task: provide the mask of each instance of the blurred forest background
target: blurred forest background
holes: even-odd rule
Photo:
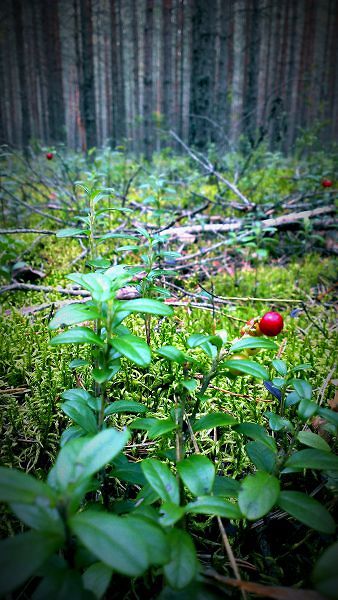
[[[299,131],[318,124],[319,138],[324,145],[338,138],[338,0],[2,0],[0,22],[0,141],[23,148],[36,139],[47,145],[60,143],[83,151],[109,143],[114,147],[122,142],[129,150],[149,156],[169,144],[162,132],[171,128],[186,143],[202,149],[213,143],[222,150],[233,147],[243,135],[254,148],[263,138],[273,150],[291,151]]]

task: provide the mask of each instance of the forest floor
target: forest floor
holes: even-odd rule
[[[248,320],[273,310],[283,314],[284,328],[277,339],[278,350],[261,349],[253,359],[268,370],[274,391],[247,371],[237,375],[220,368],[205,391],[198,414],[226,412],[238,421],[263,425],[282,446],[293,437],[288,429],[273,426],[271,414],[279,415],[278,377],[272,361],[278,359],[312,386],[313,399],[319,407],[338,412],[336,361],[336,245],[333,215],[336,185],[324,187],[321,180],[332,178],[333,165],[328,158],[289,162],[276,156],[260,156],[240,175],[246,159],[238,157],[231,164],[208,173],[198,171],[195,162],[178,156],[159,155],[152,165],[142,165],[120,153],[103,152],[90,164],[77,154],[67,159],[58,154],[44,167],[44,156],[27,160],[13,154],[3,156],[1,254],[0,394],[1,412],[1,465],[20,469],[44,480],[58,453],[61,435],[71,422],[61,409],[62,393],[69,388],[93,389],[91,365],[69,368],[69,362],[75,359],[86,361],[91,353],[86,345],[50,347],[54,332],[48,327],[58,308],[71,302],[88,300],[66,275],[104,269],[120,264],[136,267],[136,273],[158,270],[147,289],[148,296],[159,298],[174,310],[172,318],[152,317],[149,332],[143,315],[128,315],[124,323],[137,337],[148,338],[154,357],[158,348],[170,345],[186,353],[189,336],[200,333],[210,337],[224,330],[230,342],[241,338],[241,329]],[[267,589],[247,591],[277,598],[276,586],[312,589],[311,571],[317,559],[335,539],[335,535],[319,532],[292,518],[276,506],[265,517],[254,520],[227,520],[226,529],[243,581],[262,584]],[[123,358],[123,367],[106,386],[108,402],[127,400],[145,405],[144,418],[169,420],[177,406],[182,363],[155,359],[145,370]],[[240,480],[256,470],[257,464],[247,451],[247,439],[236,430],[218,426],[195,433],[187,443],[186,453],[200,451],[212,461],[219,476]],[[213,516],[191,515],[188,524],[202,571],[209,574],[219,591],[208,590],[210,597],[240,597],[221,577],[233,578],[231,561],[222,546],[222,535]],[[175,459],[175,441],[173,429],[153,437],[145,430],[134,429],[126,454],[131,463],[151,456],[172,463]],[[298,489],[317,498],[337,513],[338,471],[307,470],[305,480],[300,472],[293,475]],[[318,415],[302,420],[290,404],[286,415],[293,423],[300,420],[302,429],[318,435],[337,451],[336,428]],[[160,588],[156,576],[151,583],[121,584],[125,598],[156,598]],[[189,366],[189,377],[200,383],[210,364],[210,356],[198,349],[191,350],[197,361]],[[4,508],[1,538],[26,530],[24,526]],[[118,499],[131,501],[141,486],[121,479]],[[120,428],[134,422],[135,414],[110,415],[106,424]],[[87,224],[93,212],[89,193],[92,189],[106,191],[95,203],[95,231]],[[234,191],[226,185],[235,166],[238,174]],[[288,215],[290,223],[261,223]],[[209,596],[184,596],[185,591],[161,598],[205,597]],[[142,296],[145,288],[141,278],[134,286]],[[74,185],[77,179],[89,188],[89,192]],[[218,225],[235,226],[232,230],[217,229]],[[21,599],[31,597],[28,591],[20,592]],[[192,392],[189,415],[196,397]],[[116,598],[112,590],[106,598]]]

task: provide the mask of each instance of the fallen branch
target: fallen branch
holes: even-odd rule
[[[166,230],[166,234],[174,237],[178,237],[185,234],[210,233],[217,233],[235,231],[241,230],[246,225],[248,225],[248,220],[238,219],[231,223],[221,224],[191,225],[192,226],[173,227]],[[293,213],[274,218],[271,218],[260,221],[262,229],[273,227],[279,228],[288,225],[295,224],[306,219],[314,218],[318,216],[335,212],[335,206],[326,206],[310,210],[297,213]]]
[[[22,283],[18,282],[15,282],[8,285],[2,286],[0,289],[0,294],[13,291],[24,291],[47,292],[51,292],[58,293],[66,295],[89,297],[90,295],[89,291],[78,289],[71,289],[63,288],[59,287],[55,288],[51,286],[38,286],[38,285]]]
[[[224,576],[211,569],[205,572],[205,575],[212,578],[221,583],[227,586],[235,587],[257,595],[261,597],[271,598],[275,600],[324,600],[323,596],[314,590],[302,589],[298,589],[289,587],[275,586],[269,586],[259,583],[230,578]]]

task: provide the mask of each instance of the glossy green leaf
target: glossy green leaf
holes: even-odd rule
[[[280,375],[283,377],[287,375],[288,371],[287,365],[284,360],[279,359],[275,359],[273,360],[272,361],[272,365],[278,373]]]
[[[178,521],[184,516],[185,512],[184,508],[177,505],[171,502],[164,502],[161,506],[159,510],[160,514],[159,522],[162,526],[167,527],[174,525]]]
[[[319,435],[312,432],[312,431],[307,430],[305,431],[300,431],[297,436],[297,439],[303,444],[312,448],[325,451],[330,452],[330,447],[326,441]]]
[[[13,513],[27,526],[35,530],[47,532],[47,535],[52,534],[56,535],[62,538],[64,537],[64,525],[56,508],[53,508],[42,502],[40,497],[34,504],[26,504],[19,502],[11,503],[10,507]]]
[[[304,398],[302,398],[299,403],[297,408],[297,412],[300,417],[305,420],[309,419],[310,418],[317,413],[318,408],[318,404],[314,402],[308,400]]]
[[[264,427],[255,423],[244,422],[235,427],[235,430],[242,434],[243,434],[252,439],[257,440],[262,442],[268,446],[275,452],[277,451],[275,440],[270,436],[267,433]]]
[[[176,423],[170,418],[166,419],[157,419],[153,422],[151,426],[147,428],[148,434],[149,439],[155,439],[164,435],[172,431],[177,428]]]
[[[89,551],[106,565],[119,573],[133,577],[139,576],[146,570],[149,565],[147,546],[145,542],[140,535],[136,535],[133,527],[126,518],[106,513],[88,510],[84,512],[79,513],[70,519],[70,525],[72,530],[79,538],[83,544]]]
[[[115,414],[132,413],[143,413],[147,411],[147,407],[142,404],[138,402],[127,400],[119,400],[121,401],[116,401],[108,405],[105,410],[105,415]]]
[[[338,413],[337,413],[332,410],[326,408],[318,407],[318,411],[317,412],[318,414],[336,427],[338,427]]]
[[[151,299],[147,298],[139,298],[126,301],[120,302],[119,306],[119,310],[124,310],[128,311],[132,313],[143,313],[162,316],[171,316],[173,313],[173,309],[168,305],[158,300]]]
[[[190,379],[186,380],[180,380],[179,383],[190,392],[193,392],[198,386],[198,381],[194,379]]]
[[[70,228],[63,228],[65,229],[58,230],[56,233],[56,237],[60,238],[71,237],[76,237],[82,234],[88,233],[86,232],[88,231],[84,229]]]
[[[73,359],[69,364],[69,368],[71,369],[75,369],[80,367],[90,365],[90,363],[88,360],[82,359]]]
[[[217,496],[233,498],[237,498],[239,492],[240,486],[240,482],[230,477],[224,476],[220,476],[216,475],[213,488],[213,495]]]
[[[190,492],[196,496],[202,496],[211,492],[214,483],[215,475],[215,468],[213,463],[205,455],[193,455],[177,463],[177,469],[180,476],[186,486],[190,491]]]
[[[251,360],[239,359],[230,359],[222,363],[222,367],[224,367],[227,369],[233,369],[240,372],[260,379],[267,380],[269,379],[269,375],[267,369],[256,362]]]
[[[274,471],[276,464],[276,455],[274,451],[261,441],[252,441],[246,444],[245,449],[248,456],[258,470],[267,471],[265,472],[271,473]]]
[[[290,421],[287,419],[270,411],[268,411],[264,412],[264,414],[269,420],[269,427],[274,431],[279,431],[284,429],[285,430],[292,431],[293,427]]]
[[[285,464],[285,467],[300,469],[306,468],[324,470],[338,470],[338,456],[323,450],[311,449],[306,449],[293,453],[288,459]]]
[[[151,458],[143,460],[142,465],[142,470],[148,482],[152,488],[164,501],[171,502],[175,504],[179,504],[179,489],[177,480],[167,465],[156,459],[149,459]]]
[[[229,353],[238,352],[245,349],[249,348],[253,348],[273,350],[278,350],[277,344],[271,340],[263,338],[255,337],[245,337],[232,344],[229,350]]]
[[[100,337],[91,329],[87,327],[75,327],[59,334],[50,340],[50,345],[54,346],[64,344],[89,344],[103,346],[104,344]]]
[[[89,477],[98,471],[111,461],[117,454],[119,454],[128,441],[130,436],[128,430],[119,431],[113,428],[109,428],[102,431],[96,435],[83,446],[78,455],[76,460],[77,474],[81,479]]]
[[[242,517],[241,513],[237,504],[235,504],[218,496],[200,496],[193,502],[188,503],[185,508],[186,513],[198,514],[213,515],[231,519],[238,519]]]
[[[138,337],[130,334],[121,337],[117,337],[111,340],[111,345],[119,352],[124,356],[139,366],[144,367],[148,366],[151,361],[151,354],[149,346],[147,345],[145,341]]]
[[[306,380],[298,379],[293,379],[289,382],[294,388],[299,397],[307,400],[311,400],[312,394],[312,387]]]
[[[256,520],[262,517],[269,512],[276,503],[279,495],[280,487],[279,480],[271,474],[261,471],[259,471],[253,475],[248,475],[242,482],[238,498],[239,505],[240,509],[245,517],[250,520]]]
[[[96,418],[92,410],[82,401],[74,399],[61,404],[61,408],[66,415],[73,420],[75,424],[80,426],[85,432],[90,433],[96,433],[98,428]]]
[[[170,549],[168,540],[166,535],[158,524],[150,521],[147,517],[133,513],[128,516],[128,523],[132,525],[135,535],[138,536],[146,542],[150,564],[155,565],[162,565],[170,560]]]
[[[316,590],[326,598],[330,600],[337,600],[338,580],[337,560],[338,554],[338,541],[328,547],[316,563],[312,575],[312,580],[315,586]]]
[[[45,483],[36,479],[31,475],[13,468],[1,467],[0,465],[0,502],[13,502],[26,503],[28,504],[33,503],[38,499],[47,499],[52,502],[55,501],[55,492]]]
[[[83,585],[85,589],[91,591],[98,600],[99,600],[103,597],[109,586],[113,573],[113,569],[102,562],[96,562],[91,565],[82,575]]]
[[[212,413],[200,418],[194,422],[193,426],[193,430],[196,432],[216,427],[220,427],[237,425],[237,422],[234,417],[228,414],[224,413]]]
[[[62,538],[52,535],[47,536],[41,532],[31,531],[0,541],[0,595],[2,596],[10,592],[18,587],[34,574],[39,567],[59,548],[62,543]]]
[[[298,520],[315,530],[328,534],[334,533],[335,529],[335,523],[332,517],[325,507],[313,498],[303,493],[295,491],[281,491],[278,501],[278,505],[286,512]]]
[[[177,348],[173,346],[164,346],[160,348],[158,348],[155,353],[171,361],[176,362],[179,364],[184,364],[187,360],[190,357],[186,357],[186,356],[182,351]]]
[[[84,482],[92,475],[98,471],[111,461],[115,456],[119,454],[127,442],[130,434],[127,430],[120,431],[110,428],[102,431],[90,438],[86,437],[72,440],[63,447],[59,454],[55,463],[48,476],[48,482],[57,489],[63,490],[67,490],[69,486],[74,486],[79,483]]]
[[[168,535],[170,546],[170,560],[164,567],[164,574],[170,586],[175,589],[181,589],[186,587],[195,577],[197,573],[198,567],[196,552],[191,536],[183,530],[177,529],[173,529]]]
[[[72,325],[87,321],[98,319],[100,315],[96,307],[89,304],[74,304],[76,303],[64,306],[57,311],[56,314],[49,324],[49,328],[53,330],[57,329],[60,327]]]

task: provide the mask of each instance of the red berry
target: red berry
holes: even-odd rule
[[[262,318],[259,323],[259,328],[263,334],[271,337],[276,336],[282,331],[284,325],[282,316],[277,312],[266,312]]]
[[[52,160],[53,158],[53,153],[50,152],[46,154],[46,159],[48,160]]]
[[[323,179],[322,182],[322,186],[325,187],[331,187],[333,184],[331,180],[329,179]]]

